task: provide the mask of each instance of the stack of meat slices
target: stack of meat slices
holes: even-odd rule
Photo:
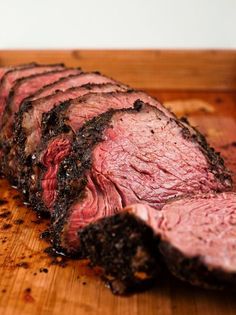
[[[120,294],[143,287],[157,278],[160,267],[165,262],[174,274],[195,284],[222,285],[235,280],[236,258],[236,195],[226,191],[232,187],[230,172],[225,168],[223,159],[207,143],[204,137],[186,122],[178,119],[155,99],[143,92],[135,90],[97,72],[84,72],[80,69],[66,68],[63,64],[45,65],[31,63],[19,66],[0,69],[0,122],[1,168],[6,177],[22,191],[26,199],[37,212],[49,214],[51,221],[51,241],[56,250],[73,257],[89,257],[92,264],[101,266],[113,292]]]

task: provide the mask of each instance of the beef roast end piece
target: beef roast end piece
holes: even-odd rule
[[[156,240],[152,229],[141,220],[125,210],[124,212],[105,218],[99,220],[95,223],[87,226],[79,232],[79,236],[81,243],[81,251],[85,257],[89,258],[92,265],[102,267],[103,273],[102,278],[109,286],[114,294],[121,295],[144,289],[153,284],[160,273],[161,265],[161,261],[159,257]]]

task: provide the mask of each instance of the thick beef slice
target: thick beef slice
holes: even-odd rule
[[[38,74],[55,69],[63,69],[63,65],[40,65],[32,63],[32,64],[25,65],[14,68],[7,72],[3,77],[1,81],[0,90],[0,127],[2,123],[2,116],[5,109],[6,103],[8,99],[11,89],[17,80],[26,77],[36,74]]]
[[[119,210],[128,205],[135,203],[145,203],[159,211],[168,200],[188,194],[193,195],[200,192],[205,193],[212,191],[221,191],[231,188],[231,178],[224,166],[223,161],[206,143],[202,143],[202,139],[190,134],[189,130],[178,120],[166,116],[156,108],[137,101],[134,109],[117,111],[111,110],[87,123],[78,133],[73,152],[61,163],[58,178],[59,195],[53,215],[56,245],[64,247],[67,251],[76,252],[79,246],[77,235],[78,230],[88,224],[102,217],[112,215],[115,209]]]

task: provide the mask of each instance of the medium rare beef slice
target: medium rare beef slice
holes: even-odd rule
[[[114,293],[122,294],[138,289],[137,284],[142,287],[148,280],[155,279],[158,275],[157,271],[165,263],[171,272],[179,278],[192,284],[209,288],[218,288],[236,286],[236,257],[235,253],[236,235],[236,227],[235,223],[236,213],[236,193],[232,192],[209,194],[185,198],[167,203],[160,212],[144,204],[138,204],[128,207],[118,214],[101,219],[84,227],[78,234],[80,241],[80,249],[84,256],[90,259],[92,265],[101,267],[104,272],[103,277],[109,284]]]
[[[102,217],[110,215],[128,205],[135,203],[144,203],[158,210],[169,200],[178,197],[196,194],[200,192],[219,191],[225,190],[231,187],[230,175],[224,166],[222,159],[208,147],[203,147],[200,139],[190,135],[188,129],[177,120],[167,116],[156,108],[137,101],[134,109],[111,110],[104,114],[93,119],[84,125],[77,134],[77,139],[74,144],[74,149],[70,156],[62,162],[58,176],[59,197],[53,215],[56,245],[64,248],[69,252],[76,252],[79,247],[79,241],[77,237],[78,230],[88,224]]]

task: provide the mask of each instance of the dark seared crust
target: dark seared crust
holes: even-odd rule
[[[102,267],[103,272],[103,278],[109,286],[114,294],[125,294],[144,289],[149,285],[152,284],[157,277],[160,270],[161,260],[158,251],[158,241],[151,228],[142,221],[126,211],[112,216],[101,219],[88,225],[77,234],[80,240],[82,254],[91,261],[92,266],[98,266]]]
[[[206,288],[217,289],[221,289],[231,284],[236,284],[236,273],[230,273],[220,269],[216,269],[206,265],[203,261],[202,257],[187,257],[182,253],[166,241],[160,241],[159,245],[159,249],[168,268],[174,275],[184,281],[189,282],[194,285],[199,286]]]
[[[217,178],[223,183],[228,182],[228,189],[231,189],[232,185],[232,180],[231,173],[230,171],[226,169],[224,161],[220,154],[220,153],[215,151],[214,148],[210,147],[206,139],[197,129],[190,125],[188,120],[186,119],[188,118],[182,118],[180,121],[176,120],[176,121],[183,129],[182,133],[185,139],[196,142],[200,145],[199,147],[202,152],[206,158],[210,169],[213,174]]]

